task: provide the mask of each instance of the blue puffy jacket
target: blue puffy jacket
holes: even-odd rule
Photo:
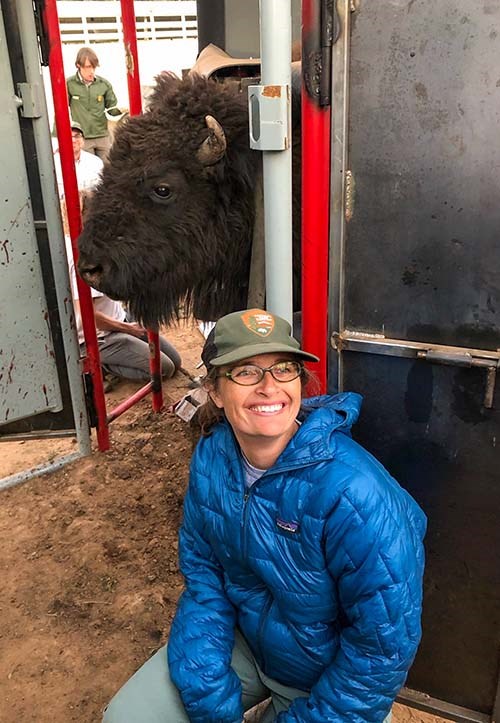
[[[230,723],[243,720],[240,681],[230,666],[235,626],[240,628],[263,672],[282,683],[311,693],[308,698],[297,698],[286,712],[278,714],[278,722],[382,722],[406,677],[419,643],[424,557],[422,542],[426,525],[425,516],[416,503],[369,453],[350,438],[350,426],[357,420],[361,398],[353,393],[305,400],[303,423],[273,466],[249,490],[245,489],[239,447],[228,424],[217,424],[211,436],[201,440],[193,457],[180,538],[180,561],[186,588],[179,602],[168,645],[169,668],[191,721]]]

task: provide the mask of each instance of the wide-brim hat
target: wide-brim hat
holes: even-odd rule
[[[261,63],[260,58],[234,58],[214,44],[210,43],[200,52],[195,63],[189,71],[191,74],[195,73],[203,76],[208,77],[219,71],[240,66],[245,67],[259,68]]]
[[[301,349],[299,341],[293,337],[291,326],[286,320],[267,311],[259,309],[250,309],[231,313],[218,320],[207,338],[202,353],[202,359],[207,369],[237,362],[257,355],[271,353],[290,353],[301,359],[318,362],[319,358],[315,355]]]

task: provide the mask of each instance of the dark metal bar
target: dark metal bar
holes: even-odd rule
[[[197,0],[198,43],[198,48],[199,52],[211,42],[224,50],[226,46],[225,21],[225,0]]]
[[[495,723],[495,719],[491,719],[489,715],[456,705],[447,702],[430,696],[424,693],[407,688],[403,688],[401,692],[397,697],[397,702],[401,703],[425,712],[436,714],[458,723]]]
[[[448,363],[471,366],[491,366],[500,363],[500,350],[489,350],[450,346],[431,343],[387,338],[382,334],[374,334],[349,330],[340,333],[334,332],[331,339],[332,347],[340,351],[354,351],[392,356],[411,357],[418,357],[432,351],[434,355],[440,354],[442,358],[448,358]],[[466,359],[470,360],[465,364]],[[483,365],[482,360],[486,361]]]

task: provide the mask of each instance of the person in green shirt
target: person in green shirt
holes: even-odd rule
[[[72,119],[81,125],[85,139],[84,150],[98,156],[104,160],[107,156],[111,143],[108,127],[107,116],[117,117],[123,114],[117,106],[117,100],[111,83],[103,77],[96,75],[96,69],[99,64],[98,56],[91,48],[83,47],[77,53],[75,64],[78,72],[66,80],[69,107]]]

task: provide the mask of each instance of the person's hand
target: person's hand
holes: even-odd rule
[[[145,328],[137,322],[127,322],[128,333],[141,339],[147,332]]]

